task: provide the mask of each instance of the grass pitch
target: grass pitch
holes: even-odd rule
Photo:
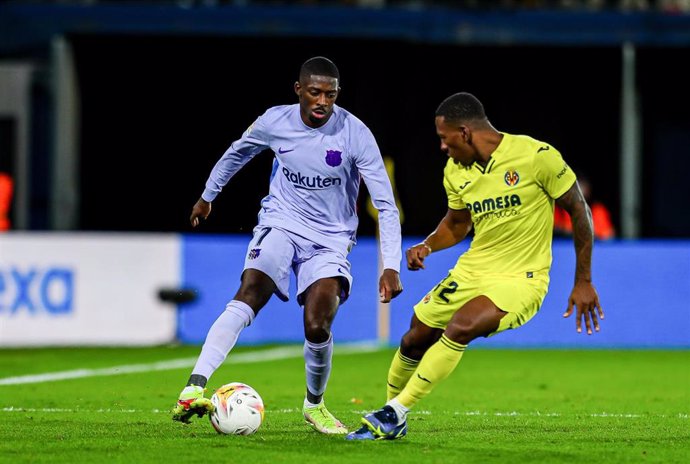
[[[301,346],[237,348],[209,381],[209,392],[226,382],[239,381],[253,385],[265,400],[265,421],[256,434],[248,437],[218,435],[205,417],[187,426],[172,421],[169,412],[189,374],[200,347],[173,346],[149,348],[65,348],[0,350],[0,463],[71,463],[92,462],[125,463],[404,463],[690,463],[690,351],[605,351],[468,349],[457,370],[413,411],[409,419],[409,436],[397,441],[353,442],[316,433],[305,425],[300,415],[305,383]],[[360,415],[383,404],[385,397],[385,378],[393,349],[347,354],[345,347],[336,345],[333,370],[326,398],[328,408],[351,428],[358,427]],[[253,353],[273,353],[279,359],[258,361],[250,358]],[[62,380],[50,379],[43,374],[61,372]]]

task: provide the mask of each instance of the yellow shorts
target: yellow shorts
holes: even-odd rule
[[[414,307],[415,314],[420,321],[426,325],[433,328],[445,329],[454,314],[459,310],[469,301],[479,296],[486,296],[500,309],[508,313],[503,317],[497,330],[487,336],[491,336],[506,330],[516,328],[524,324],[532,318],[538,311],[548,290],[548,277],[492,276],[473,276],[469,274],[458,273],[453,270],[418,303]]]

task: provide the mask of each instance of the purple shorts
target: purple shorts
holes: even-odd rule
[[[282,301],[287,301],[289,297],[290,271],[294,271],[297,282],[297,304],[304,305],[303,294],[308,287],[319,279],[339,277],[342,283],[341,287],[340,304],[344,303],[348,298],[352,284],[352,277],[350,273],[350,264],[345,255],[285,230],[270,227],[256,226],[254,230],[254,235],[248,247],[244,265],[244,269],[256,269],[266,274],[273,280],[277,287],[276,294]]]

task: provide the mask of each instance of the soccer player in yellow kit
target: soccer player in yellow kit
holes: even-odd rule
[[[569,317],[576,307],[576,330],[582,332],[583,320],[587,334],[600,330],[599,321],[604,315],[591,279],[591,260],[593,237],[591,214],[573,172],[553,146],[524,135],[513,135],[496,130],[487,119],[482,103],[471,93],[457,93],[444,100],[437,109],[435,122],[442,149],[449,157],[444,173],[444,184],[448,199],[448,211],[437,227],[423,242],[413,246],[406,253],[408,270],[424,269],[424,259],[435,251],[450,247],[462,241],[474,226],[474,235],[470,248],[462,255],[446,277],[415,305],[410,329],[403,337],[389,369],[386,406],[362,417],[362,427],[346,436],[349,440],[397,439],[407,434],[406,414],[455,369],[469,343],[479,337],[487,337],[523,325],[537,313],[548,290],[555,202],[569,213],[572,218],[576,257],[575,282],[564,317]]]

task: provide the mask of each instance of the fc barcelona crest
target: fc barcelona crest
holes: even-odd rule
[[[261,250],[260,248],[253,248],[255,249],[251,249],[248,254],[248,259],[251,260],[258,258],[260,254]]]
[[[338,167],[342,162],[342,152],[337,150],[327,150],[325,159],[327,164],[332,167]]]

